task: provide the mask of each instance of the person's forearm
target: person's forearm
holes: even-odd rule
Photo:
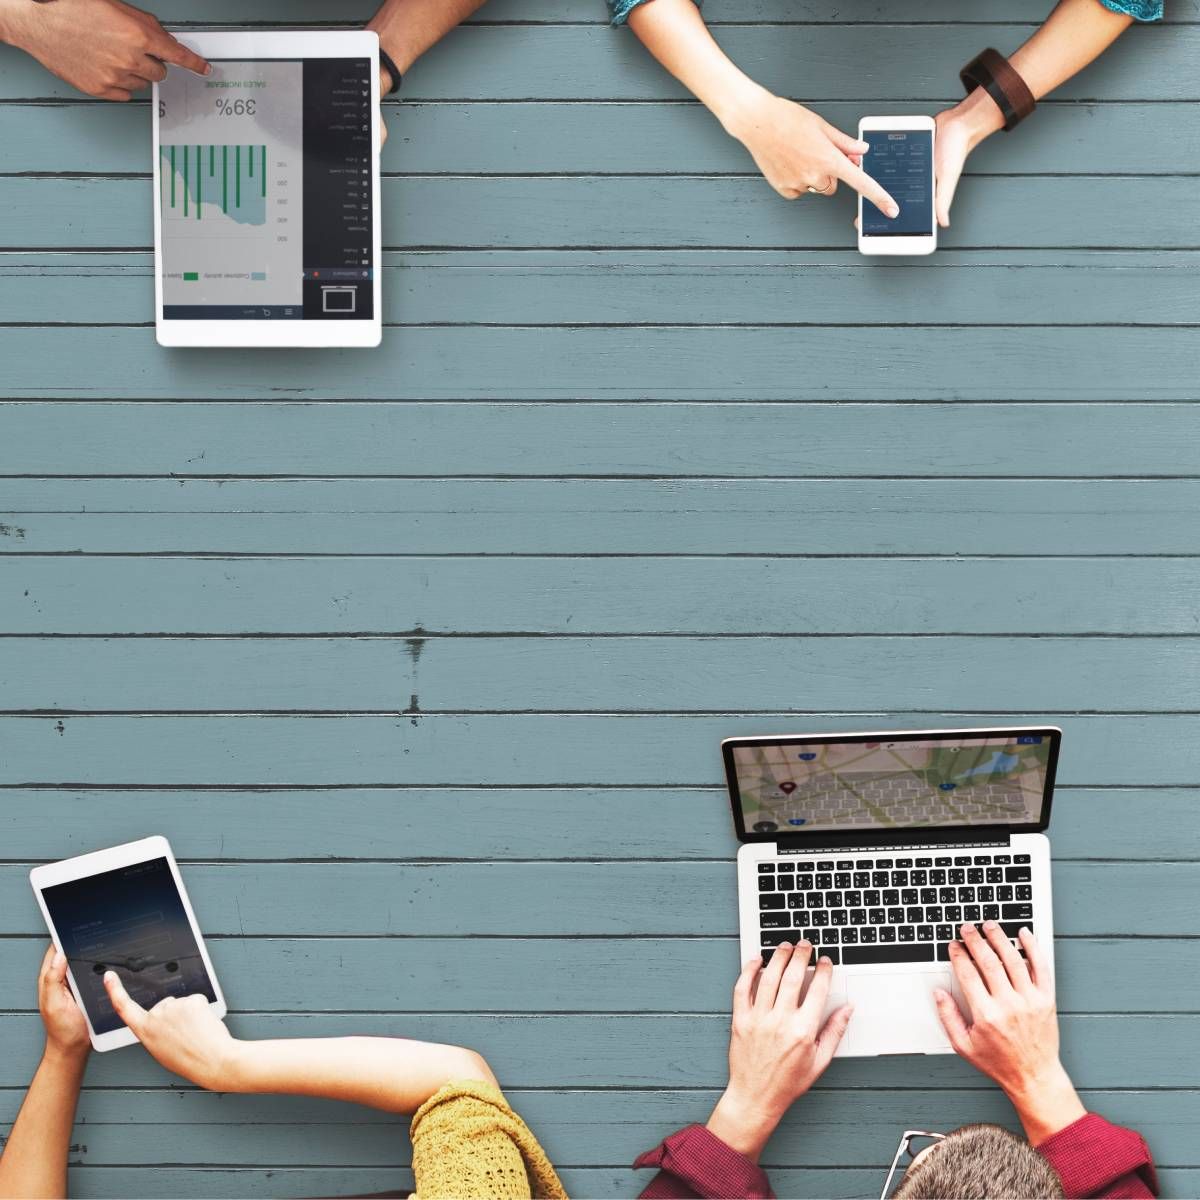
[[[707,1129],[726,1144],[757,1164],[766,1145],[778,1124],[779,1116],[762,1111],[760,1106],[747,1099],[741,1098],[727,1088],[719,1100],[706,1124]]]
[[[712,112],[727,130],[735,135],[739,120],[766,91],[733,63],[713,38],[693,0],[649,0],[633,10],[628,19],[629,26],[656,60]]]
[[[1064,1068],[1056,1062],[1043,1077],[1023,1081],[1020,1087],[1009,1090],[1008,1094],[1031,1144],[1036,1145],[1074,1122],[1086,1114],[1086,1110]]]
[[[20,11],[20,6],[30,4],[33,0],[0,0],[0,43],[17,45],[16,28],[16,18]]]
[[[459,24],[481,7],[485,0],[386,0],[368,23],[367,28],[379,34],[381,46],[403,74],[419,57]]]
[[[64,1053],[48,1046],[32,1081],[0,1160],[0,1200],[59,1198],[67,1196],[67,1160],[78,1097],[87,1061],[87,1053]]]
[[[462,1047],[391,1038],[371,1037],[348,1037],[340,1038],[249,1041],[236,1043],[232,1061],[220,1080],[212,1085],[214,1089],[243,1092],[303,1094],[348,1101],[392,1112],[412,1113],[451,1079],[467,1079],[497,1082],[483,1057]]]

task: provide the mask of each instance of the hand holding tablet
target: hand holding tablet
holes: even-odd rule
[[[67,958],[67,982],[87,1022],[91,1043],[99,1052],[134,1043],[147,1011],[166,998],[191,1006],[206,1005],[217,1025],[227,1009],[168,841],[161,837],[153,837],[32,869],[30,879],[56,948]],[[117,976],[120,986],[115,990],[104,981],[109,972]],[[148,1017],[156,1033],[160,1027],[157,1012]],[[134,1017],[135,1028],[124,1021],[126,1016]]]

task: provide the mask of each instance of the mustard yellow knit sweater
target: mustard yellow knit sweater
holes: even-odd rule
[[[459,1081],[446,1084],[417,1111],[410,1126],[416,1191],[412,1200],[566,1200],[566,1194],[549,1159],[524,1121],[513,1111],[498,1088],[480,1081]]]

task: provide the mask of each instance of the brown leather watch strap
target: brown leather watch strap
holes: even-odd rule
[[[987,48],[961,70],[960,78],[968,94],[978,87],[984,87],[1000,109],[1004,117],[1004,131],[1011,130],[1037,107],[1035,99],[1025,82],[1005,57],[993,48]]]

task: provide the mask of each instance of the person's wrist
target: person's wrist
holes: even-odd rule
[[[225,1044],[210,1075],[210,1079],[202,1082],[202,1086],[214,1090],[233,1092],[246,1092],[255,1090],[257,1060],[255,1052],[256,1043],[231,1037]]]
[[[744,143],[762,125],[766,109],[775,98],[773,94],[741,73],[727,81],[704,101],[729,135]]]
[[[709,1131],[732,1148],[756,1162],[783,1114],[764,1105],[758,1098],[746,1096],[730,1085],[721,1096],[706,1125]]]
[[[950,117],[964,129],[967,134],[972,149],[990,135],[1003,129],[1004,117],[999,107],[984,88],[976,88],[954,107],[950,112]]]
[[[57,1069],[66,1068],[74,1070],[79,1069],[87,1062],[91,1049],[90,1039],[81,1042],[65,1042],[52,1038],[48,1038],[43,1051],[42,1061],[48,1066]]]
[[[22,31],[24,27],[21,17],[26,14],[26,10],[34,8],[32,0],[0,0],[0,43],[8,44],[18,48],[24,48],[22,44]]]
[[[1004,1088],[1019,1117],[1031,1143],[1035,1145],[1056,1133],[1084,1115],[1086,1111],[1069,1076],[1058,1058],[1036,1070],[1025,1074]]]

